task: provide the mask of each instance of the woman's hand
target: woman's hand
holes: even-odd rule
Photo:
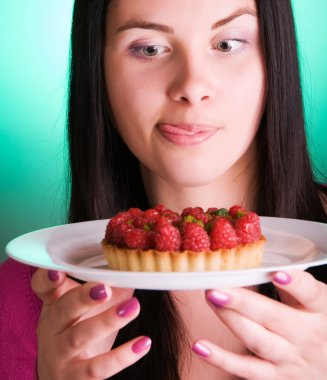
[[[198,340],[193,346],[193,351],[213,365],[220,368],[226,372],[248,380],[275,380],[283,379],[291,380],[295,379],[312,380],[325,378],[327,370],[327,285],[315,280],[308,272],[294,271],[291,275],[284,272],[276,272],[273,281],[279,292],[282,303],[273,300],[247,289],[210,290],[206,292],[207,301],[217,315],[231,330],[240,340],[252,354],[246,355],[240,355],[228,351],[207,340]]]
[[[102,379],[110,377],[131,365],[145,355],[150,350],[151,340],[147,337],[138,337],[112,350],[112,346],[119,330],[138,316],[140,309],[137,299],[132,297],[133,289],[111,289],[103,284],[87,283],[81,285],[70,279],[62,273],[39,269],[34,275],[32,281],[32,288],[44,303],[41,313],[37,331],[38,345],[38,374],[40,380],[47,379],[63,380],[68,379]]]

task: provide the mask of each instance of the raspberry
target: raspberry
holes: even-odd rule
[[[134,219],[133,224],[135,227],[146,230],[152,230],[152,225],[154,224],[155,220],[155,218],[151,218],[147,217],[143,214],[138,216]]]
[[[163,216],[158,216],[155,221],[153,228],[156,232],[157,228],[159,228],[166,225],[171,225],[171,221],[167,218]]]
[[[143,216],[149,220],[152,220],[157,219],[155,218],[159,216],[159,211],[154,209],[149,209],[145,211],[144,211],[143,215],[145,215]]]
[[[159,214],[160,214],[167,209],[166,208],[164,205],[160,204],[159,204],[155,206],[154,209],[155,210],[159,212]]]
[[[234,219],[236,219],[246,214],[247,212],[242,206],[238,205],[231,206],[228,212],[230,216]]]
[[[202,224],[204,224],[208,223],[210,219],[209,216],[204,213],[202,214],[198,214],[197,213],[196,218],[198,222],[202,222]]]
[[[190,250],[196,252],[205,251],[210,248],[210,244],[209,237],[206,231],[199,224],[195,223],[187,223],[184,232],[182,236],[182,250]]]
[[[182,224],[192,223],[196,223],[202,227],[204,228],[205,224],[202,220],[198,219],[197,220],[194,216],[190,215],[187,215],[186,217],[185,215],[182,221]]]
[[[195,217],[198,215],[204,214],[204,210],[200,207],[188,207],[183,210],[181,216],[182,214],[182,217],[189,215],[191,215]]]
[[[237,235],[241,244],[250,243],[259,240],[261,236],[261,232],[259,216],[253,212],[249,212],[245,215],[240,217],[236,221],[234,226]]]
[[[234,248],[238,243],[238,238],[232,224],[230,220],[224,217],[218,217],[212,221],[210,232],[211,242],[211,247],[210,245],[211,250],[217,250],[223,248],[228,248],[226,249]]]
[[[124,212],[120,212],[117,214],[109,220],[109,223],[107,224],[105,236],[105,240],[108,242],[112,242],[113,240],[113,233],[119,224],[129,221],[131,219],[129,215]]]
[[[184,208],[181,214],[182,217],[184,217],[188,215],[191,215],[192,211],[193,208],[191,207],[186,207],[188,208]]]
[[[189,207],[185,209],[184,209],[181,215],[182,215],[183,219],[188,218],[188,220],[190,216],[194,218],[195,220],[193,221],[200,221],[204,223],[204,224],[208,222],[209,221],[209,217],[204,211],[201,207],[197,207],[191,208],[193,207]]]
[[[124,239],[125,243],[128,248],[134,249],[138,248],[142,250],[147,250],[151,248],[153,235],[151,231],[147,231],[143,229],[135,228],[135,227],[129,229],[125,231],[124,235]]]
[[[126,233],[126,231],[131,229],[134,228],[129,222],[125,221],[126,222],[123,222],[118,225],[117,226],[113,232],[112,237],[112,241],[108,241],[114,243],[117,247],[121,247],[125,245],[124,237]]]
[[[181,216],[177,213],[173,211],[169,210],[165,210],[161,213],[161,217],[162,216],[166,218],[172,222],[172,223],[176,223],[180,222],[181,218]]]
[[[126,213],[132,218],[130,219],[134,219],[134,218],[143,214],[142,210],[141,210],[138,208],[130,208]]]
[[[177,225],[182,236],[185,233],[187,225],[191,223],[192,222],[190,222],[186,220],[183,220]]]
[[[177,251],[180,249],[181,239],[179,230],[174,226],[164,217],[159,217],[156,221],[154,228],[154,244],[155,248],[159,251]]]
[[[196,216],[195,217],[200,215],[204,215],[204,210],[200,207],[194,207],[192,210],[192,215]]]
[[[136,214],[133,221],[133,225],[138,228],[149,230],[151,229],[151,226],[155,221],[159,214],[157,210],[151,209],[149,209],[145,211],[140,213],[136,212],[135,214]]]
[[[205,213],[201,207],[189,207],[184,209],[181,215],[160,205],[142,212],[139,208],[131,208],[125,212],[120,212],[109,221],[106,228],[105,240],[109,243],[114,244],[119,247],[138,248],[143,250],[154,249],[161,251],[172,251],[189,250],[197,252],[209,250],[217,250],[221,248],[231,249],[239,244],[244,244],[259,240],[261,236],[261,232],[259,216],[253,212],[249,212],[239,205],[232,206],[229,210],[221,208],[209,208]]]
[[[135,218],[133,221],[133,225],[137,228],[143,229],[147,224],[148,223],[148,219],[145,218],[144,215],[140,215],[136,217]]]

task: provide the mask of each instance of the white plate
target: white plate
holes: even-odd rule
[[[262,266],[254,269],[210,272],[190,272],[186,273],[172,272],[136,272],[116,271],[108,269],[101,251],[100,243],[103,237],[108,220],[103,220],[69,224],[40,230],[23,235],[11,241],[6,248],[7,254],[12,258],[23,263],[38,267],[63,271],[81,280],[107,283],[112,286],[132,288],[162,290],[180,290],[205,289],[219,287],[234,287],[254,285],[271,281],[273,274],[276,270],[284,270],[296,268],[303,269],[313,266],[327,264],[327,224],[299,220],[265,217],[261,217],[262,230],[267,239]]]

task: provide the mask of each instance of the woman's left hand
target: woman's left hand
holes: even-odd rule
[[[210,290],[206,292],[207,301],[217,315],[241,341],[252,354],[246,355],[239,355],[223,349],[210,341],[201,339],[194,343],[193,350],[210,364],[220,368],[226,372],[248,380],[306,379],[312,380],[325,378],[327,371],[327,285],[314,279],[310,274],[300,271],[295,271],[290,274],[283,272],[276,272],[272,282],[277,288],[282,302],[275,301],[250,290],[242,288],[232,288],[224,290]]]

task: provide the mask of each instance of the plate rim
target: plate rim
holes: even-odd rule
[[[294,268],[307,269],[308,267],[327,264],[327,240],[326,243],[326,252],[321,251],[321,246],[312,241],[319,249],[316,260],[311,261],[255,268],[204,272],[144,272],[118,271],[107,269],[99,269],[79,266],[67,263],[64,266],[54,262],[50,254],[46,249],[46,244],[54,233],[64,229],[75,228],[79,229],[79,226],[91,224],[105,226],[109,219],[101,219],[97,220],[87,221],[82,222],[63,224],[56,226],[39,229],[19,236],[10,241],[6,246],[6,254],[13,259],[21,262],[25,264],[42,268],[62,271],[70,274],[77,278],[84,279],[88,276],[82,273],[88,271],[91,275],[96,274],[101,277],[106,275],[113,277],[109,280],[112,282],[118,277],[122,277],[127,276],[131,279],[140,279],[144,278],[145,283],[153,277],[159,280],[168,276],[175,279],[184,279],[192,278],[197,279],[204,276],[212,278],[216,276],[223,278],[248,275],[255,275],[263,277],[257,284],[270,281],[269,274],[281,270],[285,270]],[[45,266],[30,259],[26,259],[14,253],[15,245],[19,244],[32,238],[37,238],[35,242],[43,243],[40,248],[49,260]],[[299,226],[309,224],[313,226],[318,225],[327,230],[327,224],[319,222],[297,219],[260,216],[262,229],[270,229],[276,232],[281,231],[283,228],[269,227],[270,223],[290,226],[292,222],[293,226],[292,231]],[[142,286],[143,289],[165,289],[169,290],[168,286],[151,288]],[[283,232],[294,234],[293,232],[285,231]],[[306,236],[302,236],[309,240]]]

